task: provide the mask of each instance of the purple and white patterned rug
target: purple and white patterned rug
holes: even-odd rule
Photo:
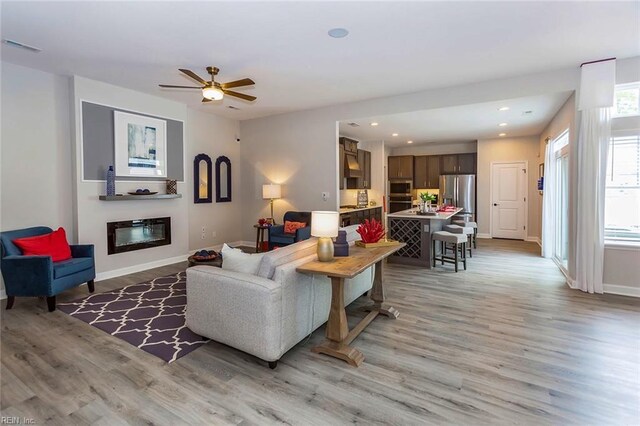
[[[185,324],[186,296],[186,272],[181,272],[177,274],[156,278],[148,282],[132,285],[116,290],[92,295],[70,302],[57,304],[58,309],[91,325],[100,329],[168,362],[172,362],[205,344],[209,340],[192,332]]]

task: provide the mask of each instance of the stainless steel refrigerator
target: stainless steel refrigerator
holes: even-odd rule
[[[439,201],[443,204],[450,204],[464,209],[455,216],[465,217],[470,221],[475,221],[476,205],[476,175],[468,174],[463,175],[441,175],[439,179]]]

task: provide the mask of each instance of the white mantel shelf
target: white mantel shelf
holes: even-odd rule
[[[143,200],[150,200],[173,199],[182,198],[182,194],[164,194],[142,195],[135,195],[125,194],[123,195],[110,196],[104,195],[100,195],[98,200],[105,201],[120,201]]]

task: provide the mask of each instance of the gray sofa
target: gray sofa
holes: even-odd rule
[[[198,266],[187,269],[187,297],[186,324],[193,332],[251,354],[268,362],[271,368],[275,368],[277,361],[291,348],[327,321],[330,307],[331,289],[330,281],[328,277],[306,275],[296,272],[297,267],[315,258],[317,239],[313,238],[266,253],[261,262],[257,275],[229,271],[209,266]],[[345,306],[372,288],[373,266],[351,280],[347,280],[345,287]],[[354,231],[356,227],[348,227],[348,240],[352,242],[359,237]]]

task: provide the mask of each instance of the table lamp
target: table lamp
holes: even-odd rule
[[[264,184],[262,187],[262,194],[263,199],[269,199],[270,201],[271,215],[272,223],[275,224],[273,209],[273,205],[274,199],[278,199],[281,198],[281,185],[277,184]]]
[[[334,256],[334,250],[332,238],[338,236],[339,224],[339,213],[334,211],[312,211],[311,222],[311,235],[319,238],[317,248],[318,261],[327,262],[333,260]]]

